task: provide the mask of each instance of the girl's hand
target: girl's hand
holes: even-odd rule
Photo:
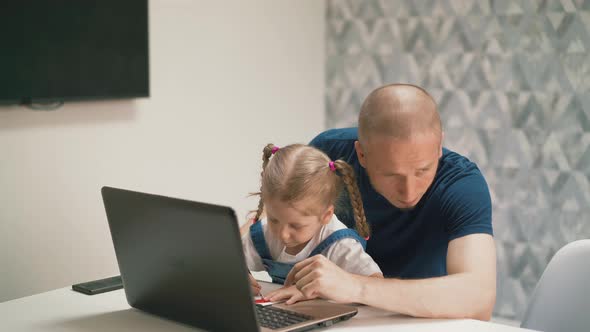
[[[305,296],[302,292],[298,290],[296,286],[290,286],[286,287],[283,287],[279,289],[273,291],[267,294],[264,298],[272,302],[277,302],[281,301],[286,300],[285,304],[293,304],[299,301],[312,299]]]
[[[314,256],[297,263],[289,273],[285,281],[285,285],[294,285],[308,298],[315,298],[319,297],[341,303],[346,303],[361,302],[362,288],[362,276],[354,275],[343,270],[324,256],[320,254]]]
[[[255,295],[261,295],[261,287],[260,285],[254,277],[249,273],[248,274],[252,292]]]

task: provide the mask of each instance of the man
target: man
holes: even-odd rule
[[[358,134],[356,128],[329,130],[316,137],[310,144],[323,150],[334,160],[342,159],[354,166],[367,218],[373,232],[367,244],[367,251],[379,265],[386,278],[382,279],[359,276],[347,273],[321,255],[314,256],[296,264],[288,276],[286,285],[293,284],[308,298],[319,296],[341,302],[360,303],[418,317],[490,319],[495,301],[496,287],[496,261],[491,219],[491,202],[487,185],[477,166],[466,158],[442,147],[443,132],[435,101],[427,92],[416,86],[401,84],[379,87],[366,98],[360,111]]]

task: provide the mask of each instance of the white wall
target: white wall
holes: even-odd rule
[[[69,285],[73,283],[119,274],[99,191],[101,186],[109,185],[233,206],[241,217],[258,204],[255,198],[246,198],[247,193],[258,190],[262,147],[269,142],[283,144],[308,141],[324,127],[324,2],[312,0],[284,1],[271,0],[241,1],[151,0],[150,5],[150,57],[151,95],[150,99],[71,103],[54,112],[33,111],[17,106],[0,108],[0,302]]]

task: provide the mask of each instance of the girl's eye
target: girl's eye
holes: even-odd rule
[[[303,228],[307,226],[305,225],[291,225],[291,229],[292,228],[296,230],[302,229]]]

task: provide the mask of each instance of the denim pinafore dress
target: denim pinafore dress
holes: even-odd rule
[[[265,238],[261,222],[259,221],[251,225],[250,230],[250,235],[254,246],[259,255],[266,270],[272,278],[273,283],[284,284],[285,281],[288,274],[295,264],[278,262],[273,260]],[[347,228],[338,230],[333,233],[316,246],[309,256],[310,257],[319,254],[321,254],[333,244],[345,238],[351,238],[356,240],[362,245],[363,249],[366,249],[366,240],[359,235],[355,230]]]

